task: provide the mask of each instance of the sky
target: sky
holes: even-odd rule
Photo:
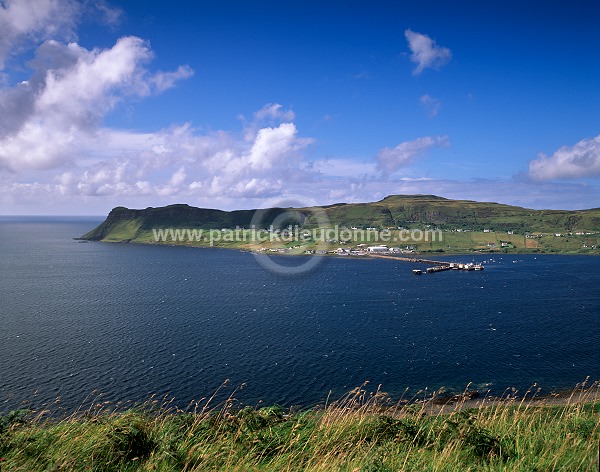
[[[0,0],[0,215],[105,215],[115,206],[141,208],[179,203],[230,210],[282,205],[304,205],[377,201],[391,194],[432,194],[448,198],[496,202],[539,209],[579,209],[600,207],[600,27],[600,1],[429,1],[218,1]]]

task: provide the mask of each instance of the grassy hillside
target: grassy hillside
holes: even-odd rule
[[[550,471],[598,471],[598,442],[600,438],[600,403],[583,398],[552,406],[513,399],[497,403],[483,401],[472,409],[468,404],[446,405],[435,414],[429,414],[432,405],[428,403],[389,407],[383,394],[369,395],[358,388],[345,398],[322,409],[297,412],[286,411],[277,406],[258,408],[234,408],[230,402],[214,410],[196,404],[187,412],[152,403],[121,413],[107,411],[107,405],[97,405],[62,420],[56,420],[22,410],[0,417],[0,468],[3,472],[56,470],[77,471],[283,471]]]
[[[444,232],[444,237],[438,241],[403,240],[398,233],[391,239],[392,245],[413,245],[418,251],[455,252],[481,251],[595,253],[600,245],[600,209],[573,211],[549,210],[534,210],[500,204],[448,199],[426,195],[402,196],[388,196],[379,202],[354,204],[340,203],[322,207],[290,209],[276,208],[261,211],[264,217],[257,223],[255,210],[226,211],[196,208],[183,204],[140,210],[133,210],[121,207],[114,208],[103,223],[82,237],[82,239],[121,242],[157,243],[155,231],[159,229],[184,229],[214,231],[239,228],[266,228],[280,216],[280,226],[299,223],[302,229],[309,230],[325,225],[318,219],[325,214],[328,227],[364,229],[373,228],[380,230],[387,228],[396,233],[399,228],[427,230],[438,229]],[[210,245],[247,249],[274,248],[300,253],[317,249],[318,245],[309,240],[290,244],[251,244],[246,232],[243,239],[210,241]],[[332,238],[322,249],[337,248],[341,243],[354,244],[377,242],[360,235],[349,238]],[[163,241],[172,244],[209,245],[207,238],[183,238]],[[282,217],[290,212],[296,216],[291,220]]]
[[[498,231],[513,231],[523,233],[532,231],[543,232],[564,232],[582,230],[600,230],[600,208],[578,211],[554,210],[534,210],[501,204],[463,200],[452,200],[430,195],[417,195],[411,196],[396,195],[389,196],[378,202],[363,204],[337,204],[325,208],[332,223],[342,225],[367,226],[397,226],[432,225],[444,229],[470,229],[476,231],[487,229]]]

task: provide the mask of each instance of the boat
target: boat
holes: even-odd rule
[[[415,275],[422,275],[423,271],[420,269],[413,269],[412,273]]]

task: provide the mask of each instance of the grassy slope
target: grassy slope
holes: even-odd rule
[[[491,203],[451,200],[433,196],[419,195],[415,196],[390,196],[379,202],[355,204],[336,204],[318,208],[319,213],[327,215],[328,227],[387,228],[439,228],[444,230],[443,241],[433,242],[404,241],[405,245],[415,245],[421,251],[467,252],[475,250],[488,250],[488,244],[494,244],[500,248],[502,240],[511,244],[505,251],[512,252],[538,251],[542,252],[587,253],[600,251],[590,246],[600,246],[600,234],[562,237],[555,237],[555,233],[586,231],[600,233],[600,209],[576,211],[542,211]],[[86,239],[112,241],[155,242],[152,230],[159,228],[183,228],[217,230],[224,228],[250,227],[255,210],[243,210],[230,212],[196,208],[185,205],[172,205],[167,207],[136,210],[117,208],[112,211],[106,221],[82,237]],[[284,248],[283,244],[259,244],[253,245],[242,242],[222,241],[215,244],[224,247],[255,249],[261,246]],[[295,209],[305,219],[303,227],[310,229],[317,226],[314,208]],[[276,208],[268,211],[268,217],[264,218],[265,226],[287,210]],[[543,237],[527,242],[524,237],[526,232],[543,233]],[[295,252],[300,253],[308,249],[315,250],[315,244],[305,243],[296,247]],[[180,243],[196,245],[207,245],[206,241],[185,242]],[[351,243],[371,242],[375,241],[356,240]],[[337,242],[332,244],[332,248],[340,246]],[[459,229],[470,232],[452,232]],[[484,228],[493,231],[484,233]],[[508,231],[516,233],[509,236]],[[171,240],[170,244],[178,243]]]
[[[600,209],[574,211],[552,210],[534,210],[501,204],[463,200],[452,200],[430,195],[416,195],[410,196],[394,195],[389,196],[378,202],[363,204],[342,204],[332,205],[326,208],[327,214],[333,224],[346,225],[353,224],[357,226],[407,226],[431,224],[445,229],[466,228],[476,230],[491,229],[497,231],[505,231],[512,230],[522,233],[529,231],[547,232],[575,230],[579,229],[600,231]]]
[[[191,413],[151,404],[121,413],[104,412],[95,408],[74,415],[61,421],[15,415],[0,418],[0,454],[2,471],[74,470],[87,471],[189,470],[240,471],[493,471],[596,471],[598,466],[598,442],[600,438],[600,403],[571,402],[557,406],[542,406],[516,401],[471,408],[454,409],[447,414],[431,416],[425,414],[426,405],[415,405],[382,409],[382,395],[371,396],[358,389],[342,400],[319,411],[315,410],[286,414],[280,407],[234,409],[229,402],[219,409],[208,411],[197,406]]]

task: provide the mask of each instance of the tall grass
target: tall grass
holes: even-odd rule
[[[136,471],[141,470],[178,471],[461,471],[598,471],[598,446],[600,438],[600,387],[597,383],[588,388],[579,388],[558,403],[547,400],[530,400],[536,392],[529,392],[521,399],[508,390],[501,399],[485,398],[473,400],[463,394],[450,404],[435,395],[392,404],[383,392],[368,393],[364,386],[321,408],[295,412],[275,406],[256,408],[236,406],[232,398],[214,408],[209,400],[203,404],[194,403],[186,410],[180,410],[167,400],[153,400],[125,411],[116,411],[111,404],[95,403],[62,419],[54,418],[45,411],[20,410],[0,417],[0,471]]]

